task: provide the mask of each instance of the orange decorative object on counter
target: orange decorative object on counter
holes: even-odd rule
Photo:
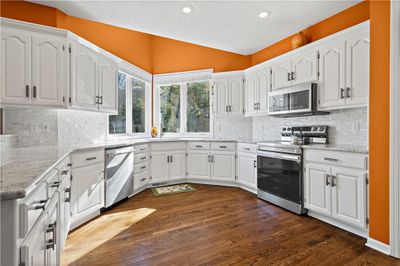
[[[307,44],[308,41],[306,36],[304,32],[302,31],[298,33],[292,38],[292,48],[295,49],[300,47],[306,44]]]
[[[158,133],[158,128],[156,127],[152,127],[151,130],[151,135],[153,138],[157,137]]]

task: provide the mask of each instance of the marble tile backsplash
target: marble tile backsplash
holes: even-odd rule
[[[60,109],[58,112],[58,135],[59,145],[62,145],[64,147],[72,147],[78,145],[87,144],[91,144],[104,141],[106,139],[107,125],[107,114],[85,111],[71,110],[67,110]]]
[[[287,118],[280,118],[269,116],[253,117],[253,133],[252,137],[254,141],[263,141],[276,140],[280,139],[280,131],[283,126],[318,125],[328,125],[328,137],[329,143],[334,144],[368,145],[368,112],[367,108],[356,108],[352,109],[335,110],[330,112],[330,114],[321,116],[315,116]]]
[[[58,139],[57,109],[44,109],[34,108],[30,109],[26,108],[10,108],[8,109],[4,109],[4,122],[5,126],[4,128],[5,134],[12,134],[17,136],[17,143],[19,147],[49,146],[53,146],[57,145]]]
[[[239,116],[229,116],[225,117],[219,117],[214,119],[214,138],[219,139],[245,140],[251,140],[253,132],[252,131],[252,118],[247,118]]]

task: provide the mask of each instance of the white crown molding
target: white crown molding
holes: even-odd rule
[[[390,95],[390,186],[390,254],[395,257],[400,258],[400,164],[400,140],[399,142],[400,129],[400,74],[400,2],[396,1],[391,1],[391,13],[390,18],[391,22],[390,43]]]
[[[183,82],[201,80],[208,80],[212,78],[213,70],[214,69],[202,69],[204,70],[199,70],[183,72],[170,73],[160,74],[153,75],[155,84],[167,84]]]

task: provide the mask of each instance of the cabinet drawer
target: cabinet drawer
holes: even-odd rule
[[[304,155],[305,160],[312,162],[324,163],[328,164],[359,169],[366,170],[368,169],[368,156],[364,154],[345,152],[328,151],[320,150],[305,150]]]
[[[135,154],[134,159],[134,163],[137,164],[144,162],[149,160],[149,154],[147,153],[142,153],[140,154]]]
[[[168,143],[153,143],[151,147],[152,151],[164,151],[181,150],[185,150],[186,148],[186,143],[184,142],[172,142]]]
[[[145,171],[149,169],[149,161],[145,161],[147,162],[140,163],[135,165],[134,168],[134,172],[135,174],[139,173],[143,171]]]
[[[212,142],[211,145],[211,149],[214,150],[220,150],[233,151],[237,148],[236,147],[235,143],[231,142]]]
[[[245,143],[238,143],[237,146],[238,144],[237,148],[238,152],[242,152],[255,153],[257,152],[257,144]]]
[[[72,154],[72,164],[74,168],[77,167],[86,165],[91,164],[103,163],[104,165],[104,149],[99,149],[95,150],[77,152]]]
[[[47,187],[47,182],[40,182],[37,186],[29,195],[21,201],[19,205],[20,211],[20,238],[24,238],[28,233],[36,222],[39,217],[42,213],[48,200]]]
[[[188,145],[188,149],[191,150],[209,150],[211,146],[211,143],[209,142],[189,142]]]
[[[140,153],[144,153],[149,151],[149,145],[147,144],[143,144],[141,145],[135,145],[134,148],[136,154]]]
[[[144,171],[143,171],[134,175],[134,190],[136,190],[148,184],[149,180],[149,172],[150,171],[146,170]]]

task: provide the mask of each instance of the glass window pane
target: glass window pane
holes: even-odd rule
[[[135,133],[144,133],[145,131],[145,108],[146,104],[145,100],[145,82],[132,78],[132,132]]]
[[[109,133],[111,134],[122,133],[126,133],[126,75],[122,73],[118,72],[118,115],[110,115],[109,118]]]
[[[187,132],[209,132],[210,128],[210,93],[209,82],[205,81],[206,82],[196,82],[188,83],[187,96]]]
[[[161,128],[163,132],[179,132],[180,128],[180,85],[176,84],[171,85],[167,86],[160,86],[160,102]]]

